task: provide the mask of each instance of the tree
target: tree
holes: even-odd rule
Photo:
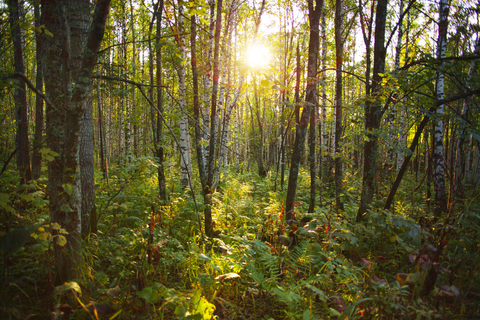
[[[443,103],[437,107],[436,112],[438,116],[436,120],[433,139],[434,139],[433,158],[435,201],[435,215],[437,219],[441,214],[447,210],[447,206],[445,184],[443,141],[443,122],[442,118],[443,114]],[[447,0],[441,0],[439,6],[439,22],[437,46],[437,58],[440,60],[446,57],[447,43],[448,16],[449,12],[449,5]],[[436,77],[436,96],[437,100],[442,100],[444,96],[444,82],[445,76],[442,70],[444,63],[445,62],[441,61],[439,67]]]
[[[342,131],[343,86],[343,77],[342,73],[344,48],[343,29],[343,0],[336,0],[335,19],[335,37],[336,59],[336,74],[335,97],[335,132],[334,147],[335,169],[335,199],[337,212],[344,209],[340,196],[343,191],[342,180],[343,176],[342,169],[341,141]]]
[[[178,102],[182,115],[180,119],[180,150],[181,158],[180,156],[181,172],[181,184],[185,187],[187,187],[192,174],[192,169],[190,149],[190,141],[188,121],[188,115],[186,107],[185,76],[186,68],[184,63],[180,63],[177,67],[179,86],[178,92],[179,96]],[[185,41],[182,39],[184,31],[183,3],[179,0],[178,5],[178,11],[176,37],[182,59],[182,60],[186,60],[186,52]]]
[[[34,179],[38,179],[41,174],[41,167],[42,157],[40,150],[43,145],[44,117],[44,113],[43,108],[44,108],[43,99],[36,95],[35,106],[35,130],[33,143],[32,160],[32,171]],[[42,37],[41,33],[37,31],[35,34],[36,48],[36,88],[43,91],[43,66],[42,43]],[[39,3],[35,3],[34,7],[35,23],[35,28],[40,28],[41,24],[40,6]]]
[[[384,73],[385,69],[386,48],[385,47],[385,30],[387,14],[387,0],[378,0],[375,22],[374,66],[373,73],[373,79],[371,91],[372,97],[367,97],[365,112],[365,127],[364,158],[363,177],[361,197],[359,209],[357,215],[357,221],[360,221],[370,205],[373,199],[377,157],[378,143],[378,130],[380,126],[382,114],[382,107],[380,99],[382,74]]]
[[[30,162],[28,130],[27,105],[26,85],[24,79],[20,78],[14,94],[16,119],[17,127],[15,142],[17,153],[17,168],[19,172],[21,184],[25,184],[32,179],[32,172]],[[20,14],[21,6],[18,0],[9,0],[10,21],[11,33],[13,41],[14,51],[14,63],[15,73],[21,75],[25,75],[25,69],[23,47],[23,40],[22,31],[20,25]]]
[[[290,220],[292,217],[294,206],[293,207],[297,186],[297,181],[301,159],[305,142],[307,128],[311,114],[317,103],[316,93],[317,89],[316,79],[317,73],[317,64],[319,52],[319,25],[320,15],[323,7],[322,0],[315,0],[315,7],[314,0],[308,0],[308,13],[310,29],[310,35],[308,53],[306,98],[303,107],[303,111],[297,127],[298,132],[295,137],[294,148],[292,156],[291,163],[286,200],[286,221]]]
[[[103,37],[110,4],[110,0],[99,0],[96,4],[93,20],[90,24],[90,9],[88,1],[63,1],[43,0],[42,4],[45,26],[54,36],[45,41],[45,90],[51,104],[47,104],[46,112],[47,118],[46,132],[47,136],[47,147],[57,154],[54,160],[49,162],[48,169],[49,180],[47,189],[50,199],[49,205],[51,221],[60,224],[69,234],[56,234],[54,243],[56,275],[56,283],[60,284],[73,278],[78,273],[78,269],[81,262],[81,213],[78,207],[81,198],[79,192],[72,192],[78,167],[78,151],[80,140],[81,126],[81,119],[85,111],[85,102],[91,90],[91,79],[99,48]],[[79,68],[70,74],[69,63],[73,57],[72,48],[80,48],[84,51],[77,56]],[[91,25],[86,41],[82,34],[74,29],[84,23]]]

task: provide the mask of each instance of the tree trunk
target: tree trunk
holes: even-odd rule
[[[157,11],[156,36],[156,74],[157,96],[157,113],[156,130],[155,152],[158,159],[159,165],[157,170],[158,176],[159,193],[161,201],[165,202],[167,201],[166,182],[164,171],[164,159],[163,136],[163,114],[162,83],[162,54],[160,42],[161,42],[161,30],[162,14],[164,6],[164,0],[160,0]]]
[[[182,63],[177,66],[177,70],[179,81],[179,96],[178,100],[180,111],[182,115],[180,119],[180,152],[181,174],[180,180],[183,187],[186,187],[190,185],[189,180],[191,179],[192,171],[190,147],[190,141],[187,109],[185,89],[185,65]],[[186,60],[186,50],[184,42],[181,37],[183,37],[184,29],[183,5],[179,0],[178,6],[179,10],[178,15],[178,22],[176,38],[181,52],[182,60]]]
[[[378,145],[378,130],[380,126],[382,108],[379,95],[380,95],[382,77],[381,74],[385,72],[385,60],[386,56],[385,39],[385,31],[388,0],[378,0],[375,25],[374,64],[372,90],[372,95],[375,100],[373,102],[369,100],[366,104],[365,117],[365,123],[366,137],[364,143],[364,158],[363,179],[360,206],[357,215],[357,221],[360,221],[372,203],[375,187],[376,162]]]
[[[320,145],[319,178],[320,182],[323,182],[324,174],[326,172],[325,168],[328,150],[327,141],[327,87],[326,83],[327,75],[326,77],[327,59],[327,36],[326,38],[327,26],[325,16],[326,16],[325,7],[325,1],[322,2],[321,23],[321,47],[322,75],[321,75],[323,82],[322,89],[322,94],[321,119],[319,127],[319,135],[320,139],[319,144]],[[322,197],[323,187],[321,184],[320,189],[320,206],[322,206]]]
[[[100,89],[100,82],[98,79],[97,84],[97,100],[98,114],[99,132],[100,150],[100,154],[101,168],[103,176],[109,186],[108,164],[106,147],[105,128],[105,123],[104,119],[102,101],[102,97]]]
[[[439,218],[441,214],[447,210],[444,165],[443,138],[443,122],[441,118],[443,115],[443,105],[439,105],[436,110],[436,112],[439,117],[435,124],[434,135],[433,164],[434,178],[433,176],[435,195],[435,217]],[[446,57],[447,42],[446,41],[448,25],[449,4],[447,0],[441,0],[439,10],[439,26],[437,48],[437,58],[441,59]],[[441,71],[437,71],[436,88],[436,96],[437,100],[442,100],[444,91],[444,73]],[[440,68],[445,64],[441,61]]]
[[[92,70],[96,62],[99,47],[103,37],[110,1],[106,0],[97,1],[91,30],[85,43],[81,43],[82,34],[75,29],[90,19],[90,8],[88,2],[67,2],[55,0],[42,0],[45,27],[55,35],[45,39],[45,92],[52,104],[47,106],[46,110],[47,122],[46,130],[47,138],[47,147],[58,154],[53,161],[49,162],[48,171],[48,184],[49,204],[51,220],[61,225],[69,234],[62,234],[60,230],[56,230],[54,245],[56,274],[56,284],[61,284],[73,278],[78,274],[81,261],[81,214],[78,210],[77,204],[80,200],[72,188],[76,182],[75,178],[78,166],[78,153],[81,119],[85,110],[85,102],[90,92]],[[69,62],[73,62],[72,48],[80,49],[84,52],[78,56],[80,68],[70,76],[68,68]],[[66,245],[61,239],[67,239]]]
[[[81,221],[82,237],[86,238],[90,232],[96,233],[96,224],[95,199],[94,159],[93,114],[93,105],[92,98],[90,95],[86,102],[84,114],[81,121],[81,132],[79,150],[79,170],[81,185]]]
[[[286,221],[291,219],[294,208],[293,204],[295,199],[299,169],[305,141],[307,128],[311,114],[317,103],[316,94],[317,88],[316,83],[317,69],[317,65],[319,50],[319,25],[320,15],[323,5],[323,0],[315,0],[315,8],[312,0],[308,0],[308,10],[310,30],[310,34],[308,56],[306,99],[301,117],[297,127],[298,132],[296,135],[292,157],[288,185],[286,201]]]
[[[17,128],[15,141],[16,149],[18,150],[16,154],[17,158],[17,168],[19,172],[20,179],[20,183],[24,184],[32,179],[32,172],[30,162],[28,130],[27,105],[26,85],[24,79],[19,79],[14,94],[16,120]],[[23,37],[19,22],[20,18],[20,5],[18,0],[9,0],[8,3],[10,14],[10,19],[11,35],[13,40],[14,52],[14,65],[15,73],[25,75],[25,69],[23,47]]]
[[[337,212],[344,209],[343,203],[341,200],[340,196],[343,192],[342,178],[343,180],[342,167],[341,139],[342,131],[342,113],[343,103],[342,99],[343,87],[343,77],[342,73],[343,65],[343,53],[344,49],[343,30],[343,0],[336,0],[335,21],[335,35],[336,57],[336,76],[335,99],[335,131],[334,148],[335,170],[335,196]]]
[[[43,145],[44,117],[43,106],[43,101],[40,97],[36,96],[35,113],[35,129],[33,145],[32,160],[32,170],[34,179],[38,179],[41,175],[41,170],[42,154],[39,152]],[[43,92],[43,64],[42,41],[42,36],[39,32],[35,33],[36,47],[36,87]],[[39,3],[35,3],[34,7],[35,21],[35,27],[38,28],[42,25]]]
[[[213,235],[213,224],[211,212],[211,199],[213,190],[215,163],[216,125],[217,101],[218,85],[220,73],[219,53],[220,45],[220,41],[222,9],[222,0],[218,0],[217,5],[216,20],[214,42],[215,42],[214,57],[214,67],[212,93],[211,100],[210,129],[209,152],[207,167],[207,182],[204,189],[205,209],[204,213],[205,221],[205,234],[211,238]]]

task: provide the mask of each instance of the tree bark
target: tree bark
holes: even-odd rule
[[[365,117],[365,127],[366,135],[364,143],[364,163],[362,188],[360,205],[357,215],[357,221],[360,221],[372,203],[375,187],[376,164],[378,145],[378,130],[380,127],[382,105],[379,98],[381,87],[381,82],[382,78],[381,74],[385,72],[385,60],[386,56],[385,39],[385,32],[388,0],[379,0],[377,4],[374,52],[374,64],[372,89],[372,95],[375,100],[373,102],[369,100],[366,104]]]
[[[32,160],[32,170],[34,179],[38,179],[41,175],[41,170],[42,154],[39,152],[43,145],[44,120],[43,101],[39,96],[36,96],[35,113],[35,129],[33,145]],[[43,92],[43,63],[42,40],[42,35],[38,32],[35,33],[36,49],[36,87]],[[39,28],[42,23],[39,3],[35,3],[34,9],[35,19],[35,27]]]
[[[26,85],[24,80],[20,78],[14,93],[15,111],[17,128],[15,141],[16,149],[18,150],[16,154],[17,158],[17,168],[19,172],[20,180],[20,184],[25,184],[32,179],[32,172],[30,162],[28,130],[27,104]],[[10,19],[11,35],[13,40],[14,54],[14,65],[15,73],[25,75],[25,69],[23,47],[23,37],[19,22],[20,18],[20,4],[18,0],[9,0],[8,4],[10,13]]]
[[[160,114],[157,115],[156,128],[156,140],[154,145],[157,158],[158,158],[159,166],[157,170],[158,176],[159,193],[161,201],[165,202],[167,201],[166,182],[164,171],[164,159],[163,136],[163,113],[162,82],[162,53],[160,44],[161,40],[161,30],[162,14],[164,7],[164,0],[160,0],[157,11],[156,36],[156,74],[157,96],[157,110]]]
[[[335,36],[336,58],[336,76],[335,99],[335,134],[334,145],[335,173],[335,199],[337,212],[344,209],[344,205],[340,197],[343,192],[343,186],[342,159],[341,146],[343,101],[342,97],[343,91],[343,76],[342,72],[343,66],[343,53],[344,49],[343,30],[343,0],[336,0],[335,21]]]
[[[204,213],[205,223],[205,234],[211,238],[213,235],[213,223],[211,213],[211,206],[212,204],[211,199],[213,191],[212,187],[214,182],[215,158],[216,130],[217,97],[220,72],[219,54],[220,44],[220,39],[222,15],[222,0],[218,0],[217,5],[216,20],[214,40],[215,44],[214,55],[214,65],[212,93],[211,99],[210,128],[209,153],[207,165],[207,182],[204,191],[204,199],[205,209]]]
[[[45,39],[45,89],[46,95],[53,104],[46,107],[47,124],[46,128],[47,140],[47,147],[58,154],[48,165],[48,188],[50,213],[52,222],[57,222],[69,234],[55,234],[54,248],[55,254],[56,284],[61,284],[73,278],[78,274],[81,261],[81,213],[76,205],[79,201],[78,194],[72,193],[78,166],[78,154],[80,130],[80,122],[85,110],[85,101],[90,93],[92,73],[103,37],[110,4],[109,0],[97,0],[94,16],[86,43],[78,43],[80,35],[75,35],[71,28],[90,18],[90,8],[88,3],[60,1],[56,0],[42,0],[42,9],[46,28],[55,35]],[[80,48],[84,51],[79,57],[80,69],[70,76],[71,48]],[[62,246],[61,238],[66,237],[67,243]]]
[[[323,0],[315,0],[315,8],[314,5],[314,0],[308,0],[308,11],[310,30],[310,34],[308,54],[306,99],[301,117],[297,127],[298,132],[296,135],[290,169],[286,201],[286,214],[285,216],[287,221],[291,219],[294,208],[293,204],[295,199],[299,169],[304,146],[309,119],[317,103],[316,94],[317,88],[316,83],[317,69],[317,65],[319,50],[319,25],[320,15],[323,5]]]
[[[178,101],[181,115],[180,122],[180,153],[181,175],[180,181],[183,187],[187,187],[190,185],[189,180],[191,179],[192,171],[190,147],[190,141],[187,109],[185,87],[185,73],[186,69],[184,64],[182,62],[177,68],[179,87],[178,95],[179,95]],[[180,48],[182,60],[186,60],[186,50],[183,38],[181,38],[184,32],[183,4],[179,0],[178,6],[179,10],[178,15],[178,22],[176,38],[178,43],[177,43]]]
[[[81,121],[81,132],[79,150],[79,170],[81,185],[81,221],[82,237],[85,239],[91,232],[96,234],[96,223],[95,198],[94,160],[93,113],[93,102],[91,96],[89,96],[85,105],[85,112]]]
[[[433,165],[434,177],[433,176],[435,195],[435,206],[434,213],[436,218],[439,218],[441,214],[447,210],[446,192],[445,183],[443,139],[443,121],[441,117],[443,117],[443,104],[437,107],[436,112],[438,116],[435,126],[434,133]],[[439,26],[437,48],[437,58],[441,59],[446,57],[446,53],[447,45],[446,41],[448,26],[449,5],[447,0],[441,0],[439,10]],[[442,100],[444,91],[444,75],[443,71],[437,71],[436,86],[436,96],[437,100]],[[440,69],[443,67],[444,63],[440,62]]]

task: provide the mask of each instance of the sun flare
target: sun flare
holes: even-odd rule
[[[269,64],[270,58],[270,53],[268,48],[262,44],[258,43],[256,43],[251,46],[250,47],[247,52],[247,64],[251,67],[256,68],[260,68],[264,67]]]

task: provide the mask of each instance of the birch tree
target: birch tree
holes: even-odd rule
[[[434,130],[433,167],[434,171],[433,176],[435,195],[435,216],[438,218],[441,214],[447,210],[446,192],[445,183],[443,136],[443,123],[444,105],[440,104],[436,109],[437,118],[436,118]],[[449,5],[448,0],[440,0],[439,9],[439,22],[437,46],[437,58],[440,60],[446,57]],[[443,100],[444,94],[444,84],[445,76],[442,67],[444,66],[444,62],[440,62],[436,77],[436,96],[437,100]]]

